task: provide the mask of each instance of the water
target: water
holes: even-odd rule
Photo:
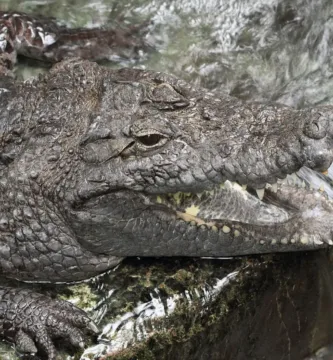
[[[203,86],[212,90],[222,90],[242,98],[268,101],[272,100],[300,107],[331,102],[332,74],[331,48],[333,23],[331,16],[333,6],[330,1],[312,1],[308,0],[288,1],[261,0],[253,1],[228,0],[190,1],[108,1],[6,1],[1,0],[2,8],[32,12],[55,17],[61,22],[73,27],[117,26],[120,22],[124,24],[139,24],[147,20],[151,21],[146,39],[158,50],[136,66],[153,69],[173,74],[199,86]]]
[[[62,23],[72,27],[108,27],[142,23],[149,20],[146,41],[156,49],[136,62],[107,64],[114,67],[132,66],[166,72],[216,92],[225,92],[246,100],[275,101],[299,108],[316,105],[333,103],[332,49],[333,35],[333,3],[328,0],[311,1],[307,0],[279,1],[275,0],[177,0],[171,1],[135,0],[130,1],[48,0],[23,1],[15,0],[0,0],[1,10],[11,9],[55,17]],[[229,331],[237,339],[243,339],[237,330],[241,327],[257,330],[253,324],[273,326],[276,316],[269,325],[260,317],[259,304],[278,304],[273,308],[265,308],[268,314],[286,315],[283,322],[286,331],[278,334],[282,341],[294,336],[293,330],[299,327],[304,317],[312,320],[304,328],[305,347],[315,351],[330,340],[331,306],[331,272],[329,258],[324,255],[309,255],[305,262],[300,254],[292,258],[266,257],[244,260],[189,260],[185,259],[147,260],[130,259],[108,275],[87,284],[55,289],[51,286],[48,290],[59,293],[87,310],[103,329],[99,345],[93,344],[85,353],[85,358],[120,350],[119,358],[151,358],[144,347],[127,354],[121,350],[152,336],[150,347],[155,349],[159,341],[164,351],[153,350],[162,358],[171,359],[186,353],[191,359],[213,358],[203,354],[214,350],[218,340],[206,342],[215,335],[212,329],[224,332],[216,324],[229,325],[233,320],[235,329]],[[239,279],[240,274],[249,271],[251,288],[259,290],[255,296],[244,284],[238,291],[230,290],[230,280]],[[18,66],[17,75],[26,79],[48,69],[26,64]],[[232,305],[241,298],[240,309],[247,303],[250,310],[239,319],[232,314],[239,314]],[[14,359],[13,351],[6,345],[0,350],[0,359]],[[154,338],[154,334],[169,333],[172,328],[176,337]],[[193,351],[188,353],[182,348],[169,344],[173,342],[184,343]],[[324,181],[329,194],[333,193],[329,179],[317,179],[313,182]],[[286,355],[280,359],[295,359],[288,354],[288,340],[284,345]],[[236,359],[230,348],[223,358]],[[245,320],[252,310],[252,329]],[[274,339],[267,337],[268,347],[274,348]],[[216,304],[218,296],[224,299],[217,311]],[[287,303],[295,304],[296,312],[289,309]],[[188,317],[195,317],[192,326],[188,325]],[[260,263],[259,273],[251,261]],[[300,314],[297,321],[291,322],[295,313]],[[320,335],[308,335],[315,328]],[[196,342],[202,345],[201,354],[196,347]],[[177,316],[187,325],[180,325]],[[297,284],[291,287],[290,278]],[[259,335],[265,343],[263,331]],[[307,179],[314,175],[306,173]],[[203,317],[196,318],[199,311]],[[322,318],[321,313],[326,313],[326,318]],[[265,272],[273,275],[272,280]],[[226,301],[223,294],[230,296]],[[241,343],[246,347],[244,338]]]

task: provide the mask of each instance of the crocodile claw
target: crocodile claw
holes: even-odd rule
[[[87,326],[87,327],[92,333],[97,334],[99,333],[99,329],[98,328],[92,320]]]
[[[51,360],[56,359],[56,349],[54,343],[55,338],[63,340],[64,344],[77,348],[84,348],[85,344],[85,333],[95,334],[98,332],[98,328],[84,312],[68,302],[56,299],[52,299],[44,295],[25,289],[21,290],[17,289],[4,289],[1,299],[1,312],[5,337],[10,341],[15,343],[17,351],[26,356],[36,355]]]

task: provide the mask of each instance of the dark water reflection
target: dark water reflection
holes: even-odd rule
[[[87,284],[64,288],[47,288],[50,293],[58,292],[87,309],[104,330],[97,345],[92,345],[86,352],[85,358],[120,351],[113,359],[301,359],[317,352],[311,359],[330,359],[321,355],[330,350],[318,350],[332,341],[332,273],[330,255],[325,253],[270,256],[247,259],[226,260],[164,259],[146,260],[130,259],[108,275]],[[23,1],[17,0],[0,1],[1,9],[12,9],[53,16],[69,26],[122,26],[128,24],[139,24],[150,19],[149,30],[145,38],[156,50],[134,63],[109,64],[109,66],[133,66],[167,72],[213,91],[222,91],[247,100],[276,101],[297,107],[333,103],[333,90],[332,43],[333,39],[333,3],[329,0],[301,0],[285,1],[263,0],[180,0],[168,1],[138,0],[120,1],[58,0],[54,1],[40,0]],[[327,177],[303,170],[302,176],[318,188],[323,185],[329,196],[333,197],[331,182],[333,169]],[[47,69],[23,65],[19,66],[18,75],[27,78]],[[9,347],[3,347],[2,359],[14,359]],[[147,340],[148,348],[140,345],[129,352],[121,350]]]

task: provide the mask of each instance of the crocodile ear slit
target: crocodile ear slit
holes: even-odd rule
[[[110,129],[104,128],[93,128],[95,129],[90,129],[86,134],[81,140],[79,144],[81,146],[87,145],[89,143],[96,142],[94,141],[105,139],[114,139],[114,138],[111,134],[111,133]]]

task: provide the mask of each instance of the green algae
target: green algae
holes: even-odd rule
[[[318,330],[318,305],[322,304],[327,295],[327,280],[318,287],[319,283],[323,281],[323,276],[317,266],[318,262],[325,262],[325,256],[313,254],[303,254],[304,258],[296,254],[281,256],[270,256],[247,259],[230,265],[240,272],[215,294],[211,289],[209,297],[198,296],[198,291],[204,282],[216,282],[215,274],[221,276],[222,262],[191,262],[185,259],[178,270],[168,259],[160,264],[125,263],[123,271],[129,271],[129,278],[132,271],[143,266],[146,270],[142,272],[144,279],[148,270],[150,282],[155,285],[163,274],[166,280],[173,280],[171,288],[173,294],[184,295],[177,298],[174,311],[164,316],[153,320],[153,329],[144,340],[135,342],[126,348],[104,354],[100,359],[119,360],[138,360],[207,359],[217,360],[222,359],[236,359],[241,348],[236,345],[241,342],[245,359],[263,359],[262,355],[271,347],[281,354],[295,353],[306,354],[324,345],[330,336],[330,331],[325,331],[325,339],[316,337]],[[298,325],[303,329],[297,340],[292,343],[292,347],[288,350],[288,336],[297,337],[293,332]],[[138,299],[145,294],[146,289],[137,286],[136,290]],[[182,281],[188,279],[187,296],[182,291]],[[284,336],[279,335],[282,325],[286,332]],[[320,329],[329,326],[330,321],[326,321],[326,325],[320,324]],[[192,273],[201,273],[197,279]],[[121,297],[126,303],[126,296],[122,293]],[[302,282],[297,281],[301,278]]]
[[[64,293],[59,296],[60,299],[69,301],[78,307],[86,311],[90,311],[96,306],[98,299],[97,295],[92,292],[92,288],[86,283],[81,283],[83,284],[78,284],[68,287]]]

